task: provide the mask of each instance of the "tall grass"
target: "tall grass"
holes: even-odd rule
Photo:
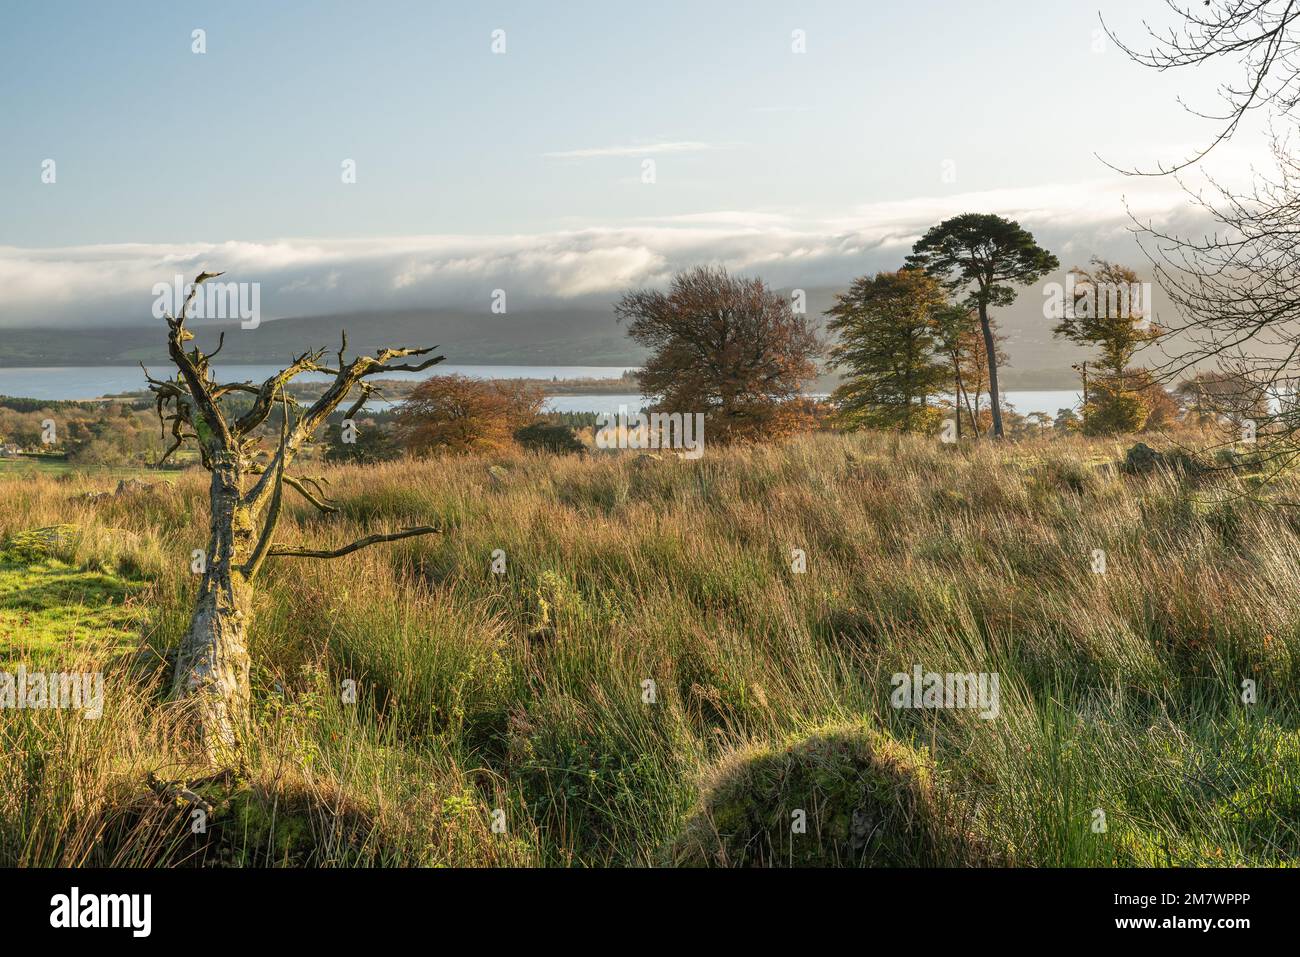
[[[739,753],[838,721],[866,721],[928,754],[937,781],[959,801],[982,838],[1016,863],[1039,865],[1273,864],[1295,860],[1300,844],[1300,529],[1295,514],[1232,501],[1233,485],[1188,487],[1172,476],[1126,477],[1100,464],[1120,457],[1117,446],[1079,441],[952,449],[924,439],[816,434],[769,447],[709,451],[698,461],[621,456],[448,459],[328,471],[342,514],[326,517],[295,501],[279,539],[335,546],[377,529],[435,522],[444,533],[366,550],[334,562],[276,559],[261,581],[251,631],[258,721],[238,783],[207,787],[223,806],[208,836],[190,834],[187,809],[158,802],[145,777],[185,778],[184,709],[165,700],[165,652],[183,630],[193,587],[188,555],[206,536],[205,476],[188,473],[155,492],[86,506],[75,498],[95,480],[0,482],[0,537],[63,522],[87,528],[69,562],[100,562],[146,582],[149,621],[138,656],[95,663],[107,673],[109,709],[98,723],[55,712],[0,712],[0,864],[655,864],[699,803],[701,782]],[[892,709],[890,676],[919,664],[927,671],[998,672],[1001,715]],[[1258,702],[1242,703],[1242,680],[1257,682]],[[806,553],[807,572],[792,571],[792,548]],[[340,700],[344,681],[356,682],[356,704]],[[505,483],[491,481],[489,464],[510,469]],[[495,550],[505,552],[506,574],[492,573]],[[1105,574],[1093,571],[1094,550],[1105,551]]]

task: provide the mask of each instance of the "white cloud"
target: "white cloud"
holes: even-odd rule
[[[485,302],[495,288],[507,289],[512,302],[611,300],[628,287],[663,283],[675,270],[697,263],[720,263],[785,288],[839,285],[864,272],[898,267],[918,236],[931,225],[961,212],[994,212],[1018,220],[1068,265],[1098,254],[1141,265],[1140,254],[1129,232],[1125,201],[1136,215],[1188,229],[1193,223],[1184,193],[1169,179],[1115,179],[963,193],[864,204],[819,215],[806,210],[778,209],[708,211],[640,220],[624,225],[514,235],[433,235],[339,240],[287,238],[266,242],[127,244],[38,249],[0,246],[0,325],[23,326],[150,321],[153,284],[204,271],[225,271],[227,280],[262,283],[262,308],[267,318],[360,310],[452,306]]]

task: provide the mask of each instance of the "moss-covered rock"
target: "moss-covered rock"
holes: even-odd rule
[[[1192,478],[1201,477],[1207,470],[1207,466],[1195,455],[1187,450],[1175,447],[1163,452],[1157,450],[1142,442],[1138,442],[1127,451],[1121,470],[1128,475],[1144,475],[1164,470]]]
[[[986,847],[961,825],[958,815],[936,787],[927,756],[860,722],[821,728],[776,747],[750,747],[723,760],[706,781],[700,807],[666,851],[666,862],[675,866],[935,866],[994,863]]]

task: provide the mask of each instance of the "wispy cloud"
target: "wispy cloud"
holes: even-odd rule
[[[671,141],[632,145],[597,147],[543,153],[546,158],[570,158],[581,159],[590,158],[644,156],[655,154],[701,152],[726,148],[720,145],[696,141]]]
[[[659,223],[689,225],[715,225],[731,226],[749,229],[764,229],[776,227],[787,227],[802,220],[797,214],[756,210],[720,210],[713,211],[652,217],[643,217],[642,221]]]

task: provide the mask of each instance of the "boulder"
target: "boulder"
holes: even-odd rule
[[[1195,477],[1206,471],[1206,467],[1193,455],[1181,449],[1175,449],[1168,452],[1161,452],[1142,442],[1138,442],[1127,451],[1121,470],[1130,475],[1141,475],[1150,474],[1160,469]]]

